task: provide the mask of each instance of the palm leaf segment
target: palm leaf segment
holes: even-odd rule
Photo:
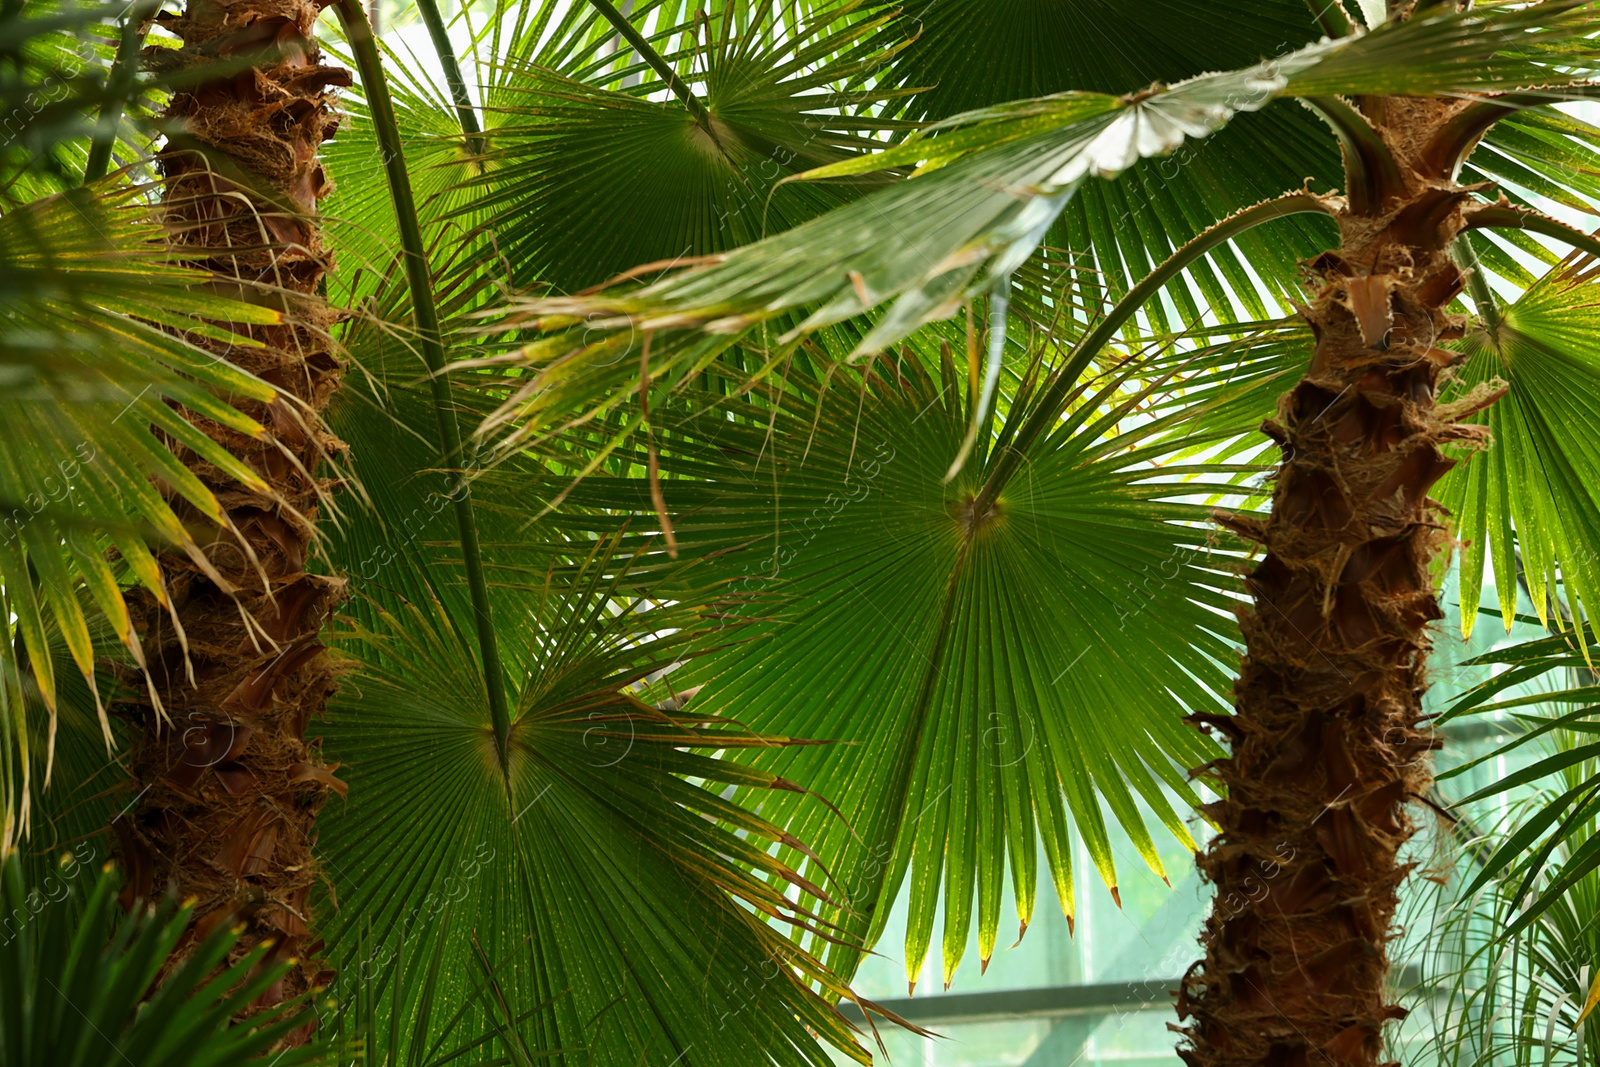
[[[918,0],[904,6],[903,25],[916,40],[892,65],[890,84],[919,90],[905,102],[904,115],[936,122],[1005,102],[1073,90],[1119,93],[1160,80],[1170,82],[1209,71],[1241,68],[1320,38],[1304,0],[1252,0],[1228,5],[1228,32],[1218,34],[1215,5],[1187,0],[1156,4],[1117,3],[1091,8],[966,0]],[[1315,116],[1295,104],[1245,113],[1205,141],[1190,142],[1170,157],[1137,162],[1118,182],[1090,182],[1080,188],[1047,235],[1035,261],[1045,278],[1028,277],[1028,289],[1040,286],[1055,299],[1093,306],[1115,299],[1170,253],[1219,218],[1312,180],[1321,189],[1337,188],[1343,175],[1338,153]],[[1154,300],[1146,308],[1162,332],[1199,320],[1208,306],[1224,316],[1239,301],[1250,315],[1266,317],[1255,279],[1291,300],[1296,263],[1330,244],[1327,224],[1304,217],[1240,236],[1237,248],[1223,245],[1188,269],[1189,284],[1168,287],[1173,304]]]
[[[149,149],[148,132],[157,109],[153,104],[170,82],[165,74],[140,79],[138,51],[146,20],[155,11],[148,0],[129,3],[89,3],[70,7],[12,4],[0,13],[0,115],[4,115],[5,142],[0,145],[0,199],[17,205],[102,177],[117,156],[140,161]]]
[[[663,28],[650,35],[689,93],[704,85],[700,117],[673,100],[662,103],[646,98],[663,84],[637,60],[608,75],[583,68],[546,45],[532,61],[508,63],[488,97],[488,151],[467,212],[493,233],[518,285],[536,281],[568,291],[603,282],[625,264],[688,261],[781,231],[845,202],[855,188],[779,185],[781,178],[850,157],[877,143],[869,135],[906,123],[867,116],[865,106],[887,95],[866,87],[868,78],[887,63],[897,46],[879,44],[884,17],[860,18],[859,2],[824,4],[803,24],[786,27],[760,6],[726,3],[716,19],[670,24],[667,10],[635,12],[636,23],[655,14]]]
[[[1501,806],[1531,785],[1539,791],[1514,806],[1509,832],[1489,837],[1480,847],[1476,877],[1462,890],[1464,898],[1495,882],[1516,911],[1495,932],[1492,945],[1514,936],[1550,915],[1558,921],[1571,905],[1571,891],[1600,869],[1600,836],[1594,835],[1594,820],[1600,813],[1600,794],[1592,770],[1600,748],[1594,737],[1593,719],[1600,690],[1593,667],[1600,648],[1571,632],[1527,641],[1468,660],[1463,667],[1493,667],[1495,675],[1464,694],[1438,717],[1440,724],[1468,716],[1495,715],[1511,721],[1516,730],[1508,742],[1439,776],[1442,782],[1461,776],[1488,762],[1503,767],[1507,756],[1523,764],[1511,773],[1497,773],[1490,784],[1461,799],[1455,806],[1470,815],[1486,800]],[[1543,749],[1542,757],[1525,762],[1525,748]]]
[[[904,6],[903,24],[915,40],[890,67],[889,83],[903,88],[924,87],[905,101],[903,115],[935,121],[1012,100],[1075,89],[1110,92],[1213,70],[1239,67],[1316,39],[1321,33],[1305,0],[1254,0],[1229,5],[1229,33],[1216,34],[1214,5],[1181,0],[1158,4],[1113,4],[1092,10],[973,0],[919,0]],[[1218,219],[1308,181],[1317,190],[1334,190],[1344,183],[1338,148],[1313,112],[1292,102],[1241,115],[1206,140],[1187,144],[1172,156],[1139,162],[1115,182],[1086,184],[1069,203],[1036,256],[1044,277],[1029,276],[1029,285],[1090,306],[1118,298],[1157,263]],[[1332,228],[1315,217],[1302,216],[1242,234],[1186,269],[1186,284],[1171,285],[1143,308],[1159,333],[1199,321],[1209,308],[1224,318],[1239,311],[1261,319],[1269,314],[1272,294],[1284,305],[1302,297],[1294,283],[1299,262],[1331,246]],[[1584,212],[1594,194],[1593,131],[1578,118],[1549,109],[1537,109],[1500,119],[1463,172],[1463,182],[1493,180],[1516,203],[1522,188]],[[1472,237],[1485,267],[1523,287],[1534,280],[1500,242],[1550,263],[1548,250],[1527,233]],[[1326,28],[1338,27],[1337,8],[1322,7]]]
[[[392,80],[425,230],[440,252],[434,259],[445,314],[500,296],[506,283],[579,290],[643,262],[688,262],[794,225],[845,201],[876,180],[774,189],[780,179],[876,146],[875,133],[911,125],[907,120],[873,117],[868,106],[894,93],[869,87],[869,78],[903,46],[882,32],[886,16],[869,17],[858,0],[820,4],[804,20],[792,21],[770,7],[734,3],[711,5],[709,18],[685,5],[657,0],[633,5],[630,17],[661,56],[706,112],[703,122],[677,100],[656,101],[667,85],[590,6],[531,1],[515,6],[475,50],[485,132],[481,138],[463,136],[450,102],[405,75],[408,64],[396,57]],[[329,167],[347,178],[326,206],[355,299],[365,298],[393,267],[384,261],[394,223],[370,129],[358,125],[328,145]]]
[[[28,887],[15,852],[1,866],[0,898],[6,918],[0,949],[0,978],[9,993],[0,1007],[0,1056],[5,1062],[80,1067],[110,1063],[158,1063],[175,1067],[230,1067],[264,1057],[292,1031],[311,1022],[303,1001],[286,1001],[254,1014],[247,1023],[235,1025],[234,1018],[282,977],[283,965],[265,965],[265,948],[228,960],[238,935],[224,926],[205,938],[157,985],[157,980],[180,944],[196,939],[189,911],[166,902],[145,902],[128,915],[116,901],[121,879],[109,864],[92,869],[80,853],[66,854],[41,882]],[[292,1048],[280,1051],[272,1062],[285,1067],[335,1063],[321,1048]]]
[[[861,352],[880,350],[930,319],[950,317],[964,301],[1014,271],[1033,250],[1076,188],[1088,175],[1112,176],[1146,154],[1171,151],[1187,137],[1207,134],[1239,108],[1262,106],[1285,85],[1281,71],[1265,66],[1242,72],[1209,76],[1138,99],[1080,92],[990,108],[941,125],[954,131],[942,137],[916,137],[884,153],[824,169],[822,178],[920,161],[935,174],[894,186],[813,222],[731,254],[716,266],[657,283],[631,295],[602,295],[546,300],[537,305],[555,326],[563,315],[614,315],[645,331],[702,327],[713,333],[736,335],[798,307],[816,305],[799,328],[802,332],[854,317],[887,300],[895,303],[860,344]],[[1326,44],[1296,60],[1310,65]]]

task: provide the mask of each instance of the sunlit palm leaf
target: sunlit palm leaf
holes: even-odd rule
[[[701,560],[744,598],[727,617],[755,636],[685,665],[680,674],[705,685],[696,702],[764,729],[847,744],[759,753],[753,764],[800,782],[837,804],[849,825],[780,796],[761,808],[829,858],[852,907],[830,915],[872,940],[880,934],[891,902],[909,877],[908,977],[920,971],[943,900],[945,978],[959,965],[975,917],[984,961],[994,949],[1008,857],[1018,912],[1026,924],[1034,910],[1038,839],[1064,909],[1074,912],[1069,841],[1077,830],[1107,885],[1119,884],[1104,816],[1122,825],[1147,863],[1161,870],[1141,804],[1182,841],[1190,839],[1171,798],[1189,797],[1183,767],[1211,758],[1210,744],[1182,723],[1184,711],[1220,708],[1228,688],[1234,550],[1206,530],[1207,509],[1184,499],[1206,494],[1220,469],[1147,466],[1164,451],[1147,445],[1170,421],[1119,434],[1115,425],[1149,394],[1117,397],[1115,376],[1072,398],[1073,417],[1034,447],[989,514],[973,514],[974,495],[989,471],[979,461],[948,485],[943,477],[964,435],[968,380],[949,365],[936,380],[911,354],[878,360],[864,378],[836,367],[821,392],[797,383],[768,403],[687,396],[685,410],[652,411],[652,433],[668,478],[659,483],[681,557]],[[572,487],[563,522],[634,507],[647,522],[655,513],[650,480],[595,475]],[[832,958],[850,968],[859,954],[840,946]]]
[[[199,420],[237,435],[258,436],[263,428],[234,405],[273,402],[277,391],[185,339],[250,344],[219,323],[278,323],[280,312],[203,292],[205,274],[171,265],[139,189],[114,188],[55,196],[14,209],[0,218],[0,289],[7,307],[0,319],[0,418],[8,428],[0,447],[0,503],[4,509],[0,548],[0,579],[45,705],[54,706],[56,688],[46,630],[57,627],[80,672],[92,680],[94,659],[83,601],[90,601],[138,660],[138,642],[123,601],[123,583],[138,582],[160,599],[167,595],[148,544],[184,545],[199,567],[209,567],[195,534],[223,516],[219,502],[173,454],[173,441],[255,491],[266,491],[260,477],[196,427]],[[25,800],[28,762],[18,693],[6,697],[21,762],[22,793],[6,797],[9,806]],[[19,827],[8,814],[6,840]],[[109,546],[118,550],[115,566],[104,553]]]

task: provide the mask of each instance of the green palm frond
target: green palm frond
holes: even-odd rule
[[[885,17],[840,22],[861,6],[857,1],[825,6],[792,36],[771,38],[772,11],[731,2],[709,15],[704,42],[668,59],[700,69],[705,89],[704,122],[673,99],[661,103],[648,98],[662,83],[648,80],[625,89],[595,85],[531,62],[509,62],[489,113],[488,150],[474,200],[462,209],[495,235],[497,248],[513,266],[512,281],[522,287],[534,282],[568,291],[599,283],[640,262],[688,262],[791,227],[851,198],[852,185],[779,185],[784,177],[857,155],[878,144],[872,134],[899,124],[865,114],[883,95],[867,79],[891,59],[893,48],[879,43]],[[695,26],[664,30],[657,37],[683,36]]]
[[[40,5],[10,4],[0,11],[0,181],[0,203],[18,204],[80,184],[89,168],[91,179],[100,177],[108,163],[139,160],[145,154],[160,79],[139,76],[136,59],[145,21],[153,12],[149,2],[74,5],[41,13]]]
[[[1548,108],[1527,110],[1497,123],[1469,159],[1463,173],[1463,181],[1492,180],[1522,189],[1562,206],[1593,214],[1600,199],[1600,128],[1564,112]]]
[[[80,1067],[126,1062],[174,1067],[223,1067],[256,1062],[284,1067],[336,1062],[318,1047],[275,1048],[289,1033],[310,1022],[303,1002],[286,1001],[252,1015],[248,1022],[233,1025],[233,1017],[271,988],[288,965],[263,966],[266,947],[227,961],[238,935],[225,927],[205,938],[157,985],[157,979],[182,941],[194,941],[188,909],[156,901],[124,914],[116,899],[121,880],[110,865],[91,866],[69,853],[39,884],[27,885],[14,853],[4,862],[0,932],[0,984],[8,992],[0,1001],[0,1063]]]
[[[1478,873],[1462,892],[1467,897],[1491,882],[1499,883],[1508,900],[1519,902],[1518,913],[1495,937],[1512,937],[1562,904],[1565,893],[1600,869],[1600,839],[1592,835],[1596,816],[1600,814],[1600,793],[1594,777],[1600,750],[1593,721],[1600,692],[1593,666],[1600,649],[1569,632],[1527,641],[1471,659],[1466,666],[1492,665],[1498,673],[1464,694],[1438,717],[1441,724],[1465,716],[1502,715],[1515,721],[1515,731],[1508,743],[1439,775],[1442,782],[1467,773],[1482,764],[1545,751],[1543,755],[1509,773],[1499,773],[1491,783],[1457,802],[1466,811],[1486,800],[1513,797],[1533,786],[1540,791],[1507,833],[1482,850]]]
[[[330,300],[338,306],[375,311],[386,324],[404,323],[407,313],[394,204],[384,177],[384,156],[372,119],[358,84],[341,102],[350,113],[350,122],[321,151],[329,172],[339,177],[334,192],[321,205],[327,241],[336,256],[339,269],[330,275]],[[408,169],[420,209],[418,218],[431,248],[435,249],[437,272],[444,275],[469,226],[447,222],[445,218],[467,198],[461,187],[474,172],[448,98],[416,74],[416,64],[385,49],[387,81],[405,146]],[[494,262],[492,248],[483,253],[484,267]],[[329,50],[338,55],[340,48],[334,44]]]
[[[1494,183],[1485,195],[1502,197],[1523,208],[1549,204],[1594,216],[1600,201],[1600,128],[1555,108],[1533,108],[1499,120],[1470,155],[1462,169],[1462,181]],[[1467,236],[1482,266],[1517,289],[1533,287],[1539,276],[1538,264],[1554,267],[1562,256],[1529,233],[1511,228],[1487,233],[1472,233]]]
[[[1192,0],[1106,5],[1099,8],[918,0],[905,6],[902,22],[914,39],[888,72],[893,85],[925,88],[905,102],[906,117],[935,121],[1007,101],[1075,90],[1111,93],[1237,67],[1311,43],[1321,35],[1304,0],[1252,0],[1228,5],[1228,32],[1218,33],[1216,5]],[[1067,206],[1047,239],[1050,246],[1073,249],[1072,264],[1094,270],[1078,281],[1084,300],[1115,299],[1146,271],[1218,218],[1312,180],[1322,192],[1338,188],[1343,178],[1338,152],[1315,116],[1295,104],[1285,104],[1240,116],[1212,137],[1185,145],[1174,158],[1137,162],[1119,183],[1088,183]],[[1148,310],[1165,329],[1198,322],[1208,306],[1228,317],[1236,297],[1246,301],[1247,314],[1262,315],[1256,283],[1240,261],[1248,262],[1269,291],[1281,293],[1297,262],[1327,246],[1329,233],[1313,220],[1297,220],[1243,235],[1188,270],[1189,284],[1169,287],[1172,306],[1154,301]]]
[[[701,327],[713,333],[735,335],[801,306],[817,305],[799,329],[805,330],[842,321],[892,299],[895,303],[861,343],[862,352],[882,350],[927,320],[948,317],[968,298],[991,287],[1023,263],[1082,180],[1094,173],[1111,177],[1144,155],[1170,151],[1189,137],[1207,134],[1239,108],[1261,106],[1284,86],[1280,73],[1263,67],[1226,75],[1207,76],[1137,101],[1102,94],[1074,93],[998,106],[947,121],[951,132],[924,141],[920,135],[882,153],[823,169],[815,176],[832,177],[921,162],[928,176],[895,185],[805,226],[732,253],[724,262],[649,286],[636,294],[542,301],[535,310],[559,323],[561,315],[612,315],[644,330]]]
[[[522,614],[501,613],[514,702],[508,769],[502,774],[476,657],[462,636],[464,620],[433,600],[382,613],[340,643],[361,671],[331,707],[325,734],[329,755],[351,754],[349,801],[320,821],[323,859],[340,886],[340,913],[328,933],[341,975],[373,974],[401,953],[415,960],[441,950],[452,996],[476,969],[476,947],[464,936],[445,936],[432,919],[449,906],[453,931],[472,934],[522,1016],[499,1022],[531,1051],[564,1050],[562,1062],[666,1061],[693,1045],[696,1063],[743,1065],[759,1055],[784,1063],[829,1063],[812,1032],[861,1059],[850,1028],[811,983],[834,998],[848,991],[811,955],[796,948],[768,918],[838,938],[815,910],[836,892],[768,851],[798,840],[763,816],[724,798],[727,786],[783,791],[799,788],[773,775],[718,757],[716,751],[791,745],[782,737],[764,737],[673,692],[673,669],[706,631],[709,592],[684,589],[674,603],[643,600],[631,591],[628,559],[601,546],[583,566],[549,572]],[[414,989],[388,1010],[413,1023],[424,1007]],[[759,988],[704,981],[707,974],[758,975]],[[358,935],[365,923],[375,934],[364,948]]]
[[[1595,1003],[1595,959],[1600,953],[1600,933],[1591,919],[1600,903],[1600,877],[1591,874],[1575,884],[1520,933],[1508,938],[1504,933],[1522,914],[1514,883],[1497,884],[1465,896],[1440,891],[1437,904],[1425,918],[1431,928],[1421,967],[1428,980],[1411,990],[1408,999],[1432,1005],[1435,1010],[1419,1029],[1425,1040],[1411,1045],[1411,1055],[1467,1067],[1544,1067],[1576,1067],[1600,1053],[1600,1036],[1583,1023]],[[1486,856],[1516,831],[1519,816],[1526,815],[1527,805],[1516,804],[1498,825],[1476,828],[1481,838],[1473,851]]]
[[[22,705],[16,710],[27,722],[26,749],[35,754],[49,751],[53,771],[46,787],[35,786],[30,797],[31,832],[14,845],[28,884],[38,884],[48,877],[61,853],[69,850],[81,861],[96,867],[112,859],[123,818],[130,814],[138,789],[123,760],[128,727],[122,716],[111,715],[112,744],[108,746],[104,731],[104,698],[114,706],[118,691],[117,666],[126,662],[126,651],[103,615],[89,610],[86,615],[96,663],[100,668],[93,682],[79,673],[59,627],[47,619],[50,658],[57,685],[54,709],[44,705],[30,659],[13,683]],[[8,735],[5,740],[11,788],[17,789],[22,762]]]
[[[83,677],[93,681],[94,657],[86,613],[92,604],[139,663],[139,646],[123,599],[125,586],[134,582],[163,602],[167,594],[150,545],[182,545],[200,570],[209,570],[204,547],[224,512],[215,497],[174,454],[174,444],[237,479],[247,489],[266,492],[262,479],[199,429],[199,422],[248,437],[265,431],[238,406],[275,404],[278,391],[199,347],[194,341],[252,344],[222,325],[279,323],[281,312],[203,290],[207,275],[172,263],[141,190],[113,185],[61,194],[14,208],[0,218],[0,289],[7,310],[0,317],[0,417],[8,428],[0,447],[0,584],[45,705],[54,708],[56,685],[47,630],[57,628]],[[6,841],[22,828],[31,764],[21,717],[20,667],[5,649],[7,729],[18,742],[20,788],[7,796]],[[104,552],[116,548],[114,564]]]
[[[657,22],[647,35],[710,111],[704,126],[676,100],[654,101],[666,91],[660,76],[635,57],[589,6],[531,0],[515,7],[470,53],[480,77],[483,156],[472,156],[450,101],[395,60],[390,87],[406,134],[422,229],[440,249],[436,270],[466,308],[501,297],[507,285],[583,288],[649,260],[684,260],[730,248],[823,212],[880,180],[773,189],[779,179],[865,151],[880,131],[909,124],[869,113],[885,96],[866,80],[890,61],[897,45],[882,16],[867,17],[859,0],[830,0],[797,22],[790,5],[715,4],[706,12],[656,2],[634,5],[635,23]],[[357,100],[354,125],[327,148],[331,168],[350,177],[326,206],[336,248],[361,273],[346,281],[363,300],[387,270],[395,243],[391,204],[381,193],[381,155]]]
[[[724,618],[732,628],[680,671],[685,684],[704,684],[695,704],[752,726],[841,744],[750,752],[749,764],[798,782],[838,805],[845,821],[783,795],[763,801],[762,812],[813,845],[844,885],[850,907],[826,913],[869,944],[878,937],[897,893],[909,883],[908,976],[914,978],[927,954],[941,900],[945,980],[958,966],[975,921],[984,963],[994,949],[1008,858],[1018,913],[1026,924],[1034,909],[1039,839],[1063,908],[1074,913],[1069,840],[1079,834],[1107,886],[1118,886],[1106,818],[1124,827],[1147,864],[1161,869],[1144,810],[1181,841],[1191,841],[1178,810],[1193,798],[1182,770],[1216,754],[1208,741],[1182,723],[1184,713],[1220,710],[1229,687],[1238,546],[1208,528],[1207,498],[1245,468],[1151,464],[1203,439],[1175,434],[1184,415],[1149,419],[1163,384],[1142,385],[1122,369],[1069,396],[1070,415],[1038,442],[991,501],[981,497],[993,460],[1030,407],[1018,402],[955,480],[944,480],[970,417],[969,381],[943,349],[943,370],[936,352],[879,358],[861,373],[835,362],[817,386],[794,374],[784,391],[742,397],[651,397],[650,440],[663,476],[652,482],[642,440],[626,452],[636,476],[601,473],[533,492],[537,499],[568,489],[558,520],[569,529],[606,530],[620,509],[654,528],[664,504],[680,559],[697,559],[741,597]],[[856,949],[838,945],[830,958],[848,972],[860,958]],[[531,484],[526,475],[494,472],[484,481]]]
[[[475,933],[468,933],[477,966],[467,976],[445,971],[445,947],[450,943],[452,908],[447,905],[436,918],[440,928],[427,955],[407,955],[404,940],[382,968],[363,967],[340,983],[343,1000],[324,995],[318,1004],[326,1045],[340,1049],[343,1062],[359,1062],[365,1067],[440,1067],[474,1054],[480,1057],[502,1050],[505,1056],[488,1062],[527,1065],[583,1052],[575,1048],[529,1048],[520,1031],[530,1009],[507,998],[508,968],[497,969],[487,958]],[[363,928],[354,940],[354,957],[363,961],[376,958],[370,929]],[[488,1020],[487,1029],[473,1037],[467,1025]],[[447,999],[461,988],[460,1002]],[[406,1008],[415,1005],[415,1015],[408,1018]]]

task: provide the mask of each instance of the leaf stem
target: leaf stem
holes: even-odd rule
[[[1548,96],[1534,98],[1534,94],[1509,94],[1472,104],[1445,123],[1432,138],[1422,153],[1421,161],[1433,176],[1454,180],[1468,155],[1493,125],[1525,108],[1550,101]]]
[[[139,46],[143,36],[141,29],[145,19],[154,5],[148,0],[141,0],[125,12],[118,49],[105,89],[106,95],[97,119],[97,124],[85,164],[83,184],[88,184],[104,176],[108,169],[124,102],[123,96],[134,83],[139,68]]]
[[[624,15],[608,0],[588,0],[589,4],[608,20],[644,61],[661,76],[669,89],[679,98],[701,126],[710,130],[710,116],[704,104],[696,98],[688,86]]]
[[[1476,310],[1491,340],[1497,344],[1501,322],[1501,318],[1498,302],[1488,283],[1475,251],[1465,233],[1455,240],[1452,248],[1453,258],[1465,274],[1466,287]]]
[[[1354,28],[1348,15],[1345,11],[1340,0],[1307,0],[1308,5],[1317,24],[1328,37],[1337,39],[1347,37],[1353,34]]]
[[[348,38],[368,102],[395,210],[422,355],[427,366],[446,468],[458,464],[462,474],[452,496],[463,556],[464,569],[474,614],[486,690],[502,771],[507,767],[510,719],[502,667],[482,559],[462,437],[445,370],[446,358],[428,261],[393,104],[369,22],[359,0],[336,0],[335,6]]]
[[[482,155],[484,148],[482,130],[438,6],[435,0],[417,0],[417,7],[430,36],[435,52],[443,70],[469,150],[473,155]]]
[[[1465,229],[1469,231],[1483,229],[1519,229],[1553,238],[1600,258],[1600,239],[1534,210],[1503,204],[1494,204],[1475,209],[1468,216]]]
[[[1335,96],[1315,96],[1302,99],[1302,103],[1321,116],[1334,132],[1344,150],[1348,204],[1353,213],[1368,216],[1380,215],[1390,199],[1403,195],[1405,183],[1394,155],[1366,117],[1345,101]]]
[[[981,431],[989,424],[994,406],[994,396],[1002,367],[1006,341],[1011,275],[1007,274],[996,282],[990,294],[989,320],[987,342],[988,353],[981,390],[972,406],[970,423],[956,457],[943,478],[947,484],[959,473],[967,460]]]

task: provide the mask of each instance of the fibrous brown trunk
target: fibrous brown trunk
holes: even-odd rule
[[[339,381],[341,368],[326,339],[330,318],[317,294],[328,263],[316,221],[317,203],[331,189],[316,154],[337,126],[334,89],[350,83],[347,72],[322,65],[311,33],[320,5],[314,0],[192,0],[184,14],[167,22],[185,47],[160,59],[202,71],[202,81],[174,97],[168,109],[169,141],[160,158],[166,180],[162,211],[170,242],[190,264],[210,271],[224,290],[241,283],[249,298],[281,307],[284,325],[233,328],[261,346],[201,344],[280,389],[277,401],[244,409],[269,429],[261,441],[203,421],[198,424],[263,476],[271,491],[253,491],[176,445],[179,456],[216,495],[228,515],[225,528],[173,501],[202,545],[204,561],[174,550],[161,557],[170,606],[143,596],[133,610],[165,719],[147,697],[123,706],[137,728],[130,759],[140,794],[136,812],[115,822],[128,877],[125,898],[151,898],[169,890],[196,901],[194,939],[230,920],[246,924],[236,956],[271,939],[271,959],[300,961],[256,1006],[301,993],[318,979],[317,943],[311,933],[314,885],[318,876],[311,849],[314,816],[337,782],[303,735],[336,686],[334,669],[318,638],[322,622],[343,593],[340,581],[305,573],[319,498],[328,487],[314,475],[319,460],[338,447],[317,418]],[[204,64],[233,62],[231,74],[204,76]]]
[[[1429,565],[1447,541],[1428,490],[1453,464],[1440,450],[1449,442],[1471,443],[1480,431],[1456,421],[1494,398],[1487,391],[1446,407],[1435,404],[1441,378],[1460,356],[1437,346],[1464,333],[1464,319],[1445,310],[1464,282],[1448,251],[1462,227],[1467,192],[1424,160],[1427,139],[1464,104],[1393,98],[1362,103],[1399,167],[1381,182],[1349,165],[1349,198],[1330,200],[1341,228],[1341,247],[1310,262],[1311,305],[1300,310],[1317,339],[1309,369],[1264,428],[1283,452],[1268,520],[1219,516],[1221,522],[1265,548],[1247,582],[1254,604],[1239,613],[1247,652],[1235,690],[1236,715],[1196,717],[1230,741],[1231,754],[1206,769],[1224,796],[1208,809],[1221,831],[1197,861],[1218,895],[1200,938],[1206,957],[1192,967],[1177,995],[1187,1045],[1179,1052],[1192,1067],[1375,1065],[1383,1058],[1381,1028],[1405,1012],[1389,1001],[1387,948],[1400,885],[1410,870],[1396,855],[1414,830],[1406,808],[1427,788],[1429,753],[1439,742],[1419,728],[1430,623],[1441,617]]]

